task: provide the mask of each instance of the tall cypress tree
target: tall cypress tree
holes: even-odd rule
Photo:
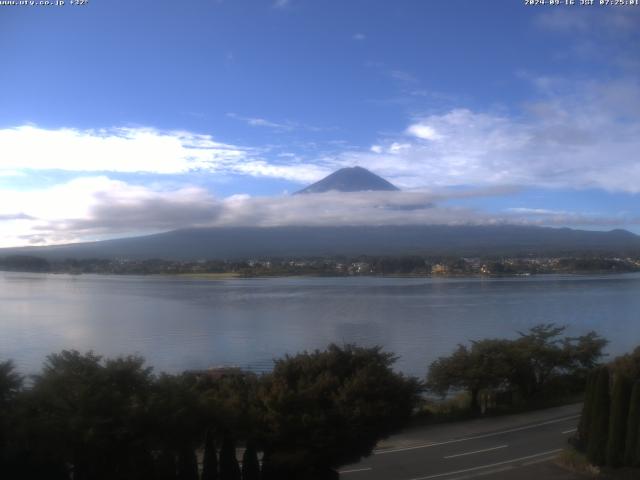
[[[207,430],[205,439],[205,443],[203,463],[202,480],[218,480],[218,462],[213,432],[211,430]]]
[[[261,480],[278,480],[278,478],[275,471],[271,460],[271,456],[266,449],[263,453],[261,469]]]
[[[587,456],[590,462],[596,465],[602,465],[606,462],[607,441],[609,422],[610,397],[609,392],[609,371],[607,367],[601,367],[598,373],[593,398],[593,405],[592,420],[589,429],[587,451]]]
[[[253,442],[247,442],[245,451],[243,455],[242,468],[242,480],[260,480],[260,467],[257,455],[257,452]]]
[[[224,436],[220,454],[220,480],[241,480],[241,474],[236,455],[235,443],[229,433]]]
[[[640,459],[636,458],[636,450],[640,450],[640,381],[636,381],[633,387],[630,399],[629,410],[627,421],[627,429],[625,445],[624,460],[624,464],[627,466],[640,466],[640,462],[636,463]]]
[[[619,467],[623,465],[624,460],[626,433],[626,428],[629,410],[629,403],[631,391],[631,382],[625,375],[618,373],[615,377],[611,401],[611,409],[607,447],[606,463],[613,467]]]
[[[188,447],[183,447],[180,452],[178,459],[178,480],[198,480],[199,477],[198,472],[197,458],[193,449]]]
[[[167,450],[163,450],[160,455],[156,461],[156,478],[160,480],[176,480],[176,469],[177,471],[175,455],[171,451]]]
[[[592,421],[593,407],[593,398],[595,387],[595,382],[597,374],[597,370],[591,370],[587,377],[584,400],[583,407],[577,431],[577,437],[578,447],[583,450],[587,450],[589,427]]]
[[[638,428],[637,439],[635,448],[635,452],[632,459],[631,466],[636,467],[640,467],[640,424],[636,427]]]

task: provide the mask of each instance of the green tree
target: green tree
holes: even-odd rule
[[[633,386],[629,406],[629,412],[627,421],[627,425],[624,456],[624,464],[628,466],[640,466],[640,455],[637,453],[640,452],[640,381],[636,381]]]
[[[242,465],[242,480],[260,480],[260,467],[258,459],[257,452],[255,446],[253,442],[249,441],[246,446],[243,456]]]
[[[603,350],[609,342],[594,331],[590,331],[584,335],[577,337],[568,337],[562,340],[562,346],[567,367],[576,373],[581,373],[586,377],[587,373],[593,370],[598,364],[603,355]]]
[[[493,339],[472,342],[471,350],[463,345],[459,345],[452,355],[448,357],[441,357],[431,364],[427,378],[427,388],[433,392],[443,396],[453,389],[460,389],[465,390],[469,393],[471,411],[476,414],[480,412],[478,397],[481,390],[486,389],[494,389],[506,386],[514,371],[514,351],[512,343],[507,340]]]
[[[186,447],[193,449],[200,446],[206,430],[206,415],[199,394],[196,389],[192,377],[188,375],[174,375],[162,374],[154,382],[148,404],[148,432],[152,438],[155,449],[169,450],[176,454]]]
[[[235,443],[230,433],[227,432],[224,436],[220,453],[220,480],[241,480],[241,472],[237,460]]]
[[[562,341],[559,337],[567,328],[553,324],[541,324],[533,327],[527,333],[519,332],[520,338],[515,342],[521,359],[525,359],[526,369],[525,382],[520,386],[523,393],[528,397],[539,391],[557,370],[566,366],[567,362],[566,353],[561,345]]]
[[[15,371],[15,367],[12,361],[0,362],[0,470],[6,474],[14,474],[14,468],[19,468],[18,452],[15,450],[17,421],[16,416],[17,406],[15,402],[22,389],[23,383],[23,378]]]
[[[214,436],[212,430],[208,429],[206,433],[204,450],[203,465],[202,476],[201,480],[218,480],[218,462]]]
[[[640,346],[638,346],[630,353],[615,358],[612,362],[612,368],[618,371],[623,372],[633,380],[640,380]]]
[[[253,438],[262,430],[261,421],[261,408],[258,396],[258,376],[247,372],[213,378],[204,374],[195,379],[195,387],[201,400],[207,423],[215,426],[220,430],[233,432],[237,438]]]
[[[160,453],[156,461],[156,473],[155,478],[158,480],[177,480],[177,467],[176,458],[175,454],[171,451],[167,449],[163,449]]]
[[[33,420],[36,450],[40,447],[42,456],[52,456],[65,463],[73,465],[74,477],[79,480],[86,478],[97,479],[144,478],[150,463],[147,442],[146,404],[152,379],[151,369],[144,366],[144,360],[138,357],[128,357],[104,361],[94,353],[81,354],[76,351],[64,351],[48,357],[41,374],[36,376],[29,396],[32,410],[38,417]]]
[[[330,345],[326,351],[307,352],[277,360],[272,373],[264,377],[261,392],[264,410],[265,432],[263,441],[270,469],[292,471],[301,478],[305,477],[305,472],[337,467],[357,460],[371,453],[377,441],[405,425],[417,403],[420,387],[418,380],[405,377],[392,371],[391,366],[395,360],[393,355],[382,352],[379,347],[369,348]]]
[[[624,458],[626,434],[626,426],[628,419],[631,384],[629,378],[622,374],[616,373],[612,392],[611,405],[611,410],[608,435],[606,463],[611,466],[616,467],[622,466],[624,462]]]
[[[598,371],[596,369],[589,372],[587,379],[585,392],[583,406],[577,430],[577,438],[579,449],[586,449],[588,441],[588,435],[589,427],[592,421],[595,384]]]
[[[460,344],[451,356],[441,357],[430,365],[427,377],[427,386],[432,392],[443,395],[452,390],[465,390],[469,392],[471,409],[475,413],[479,412],[477,398],[482,389],[516,390],[524,400],[528,400],[547,391],[553,380],[564,380],[566,390],[583,387],[587,371],[599,362],[606,341],[593,332],[578,338],[560,338],[566,328],[550,324],[542,324],[533,327],[526,333],[520,333],[520,337],[514,340],[500,339],[488,339],[472,342],[470,347]]]
[[[609,369],[606,367],[600,367],[598,374],[594,392],[592,421],[589,427],[587,450],[587,456],[590,462],[597,465],[602,465],[606,462],[607,441],[609,422],[610,397],[609,392]]]
[[[199,480],[197,459],[194,450],[187,446],[182,448],[178,457],[178,480]]]
[[[4,410],[15,398],[22,388],[23,384],[23,377],[16,372],[14,363],[10,360],[6,361],[0,362],[0,412]]]

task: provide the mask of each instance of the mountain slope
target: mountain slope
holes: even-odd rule
[[[406,255],[410,254],[467,256],[484,255],[573,255],[585,253],[628,254],[640,254],[640,237],[623,230],[616,230],[608,232],[521,226],[457,226],[431,225],[425,226],[296,227],[231,227],[188,229],[147,236],[59,246],[0,249],[0,256],[16,254],[33,255],[51,259],[78,258],[117,258],[140,259],[158,258],[179,260],[208,259],[244,259],[262,257],[287,257],[349,255]]]
[[[352,167],[350,168],[343,168],[334,172],[321,180],[295,193],[296,194],[321,193],[331,191],[349,192],[364,191],[395,191],[399,189],[386,180],[364,168],[360,167]]]

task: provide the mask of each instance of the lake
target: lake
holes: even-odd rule
[[[594,329],[609,340],[608,353],[625,353],[640,343],[640,274],[573,276],[542,276],[499,278],[393,278],[371,277],[331,278],[268,278],[213,280],[166,276],[61,275],[0,272],[0,359],[13,358],[22,373],[36,373],[47,354],[64,349],[92,350],[102,355],[141,354],[158,371],[177,371],[223,365],[236,365],[256,371],[270,370],[273,358],[307,349],[324,348],[329,342],[380,345],[400,356],[395,369],[423,377],[431,360],[450,353],[458,343],[490,337],[511,337],[537,323],[552,322],[568,326],[567,334],[579,335]]]

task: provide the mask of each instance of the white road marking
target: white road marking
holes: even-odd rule
[[[557,455],[552,455],[548,457],[543,457],[521,463],[520,465],[524,466],[528,466],[537,464],[547,462],[554,459]]]
[[[579,418],[581,415],[575,415],[573,416],[547,421],[536,424],[519,427],[492,433],[479,435],[458,439],[439,442],[435,442],[408,447],[385,450],[377,450],[373,452],[373,455],[387,454],[412,450],[432,447],[479,439],[530,429]]]
[[[466,469],[443,473],[420,477],[413,478],[410,480],[425,480],[447,476],[490,468],[498,466],[530,459],[547,455],[551,455],[562,451],[562,448],[553,450],[518,458],[495,463],[481,466],[474,467]]]
[[[578,428],[575,428],[561,432],[563,434],[567,434],[572,433],[578,430],[576,429]]]
[[[446,459],[456,458],[459,457],[464,456],[491,451],[508,447],[508,445],[502,445],[500,446],[479,450],[457,454],[446,456],[443,458]]]
[[[360,472],[365,471],[369,471],[373,469],[371,467],[367,467],[365,468],[353,469],[347,470],[343,470],[339,471],[339,474],[344,474]]]
[[[497,473],[513,470],[515,468],[512,464],[507,466],[504,466],[479,472],[473,472],[466,475],[458,476],[450,478],[449,480],[464,480],[481,477],[489,475],[493,475]]]

